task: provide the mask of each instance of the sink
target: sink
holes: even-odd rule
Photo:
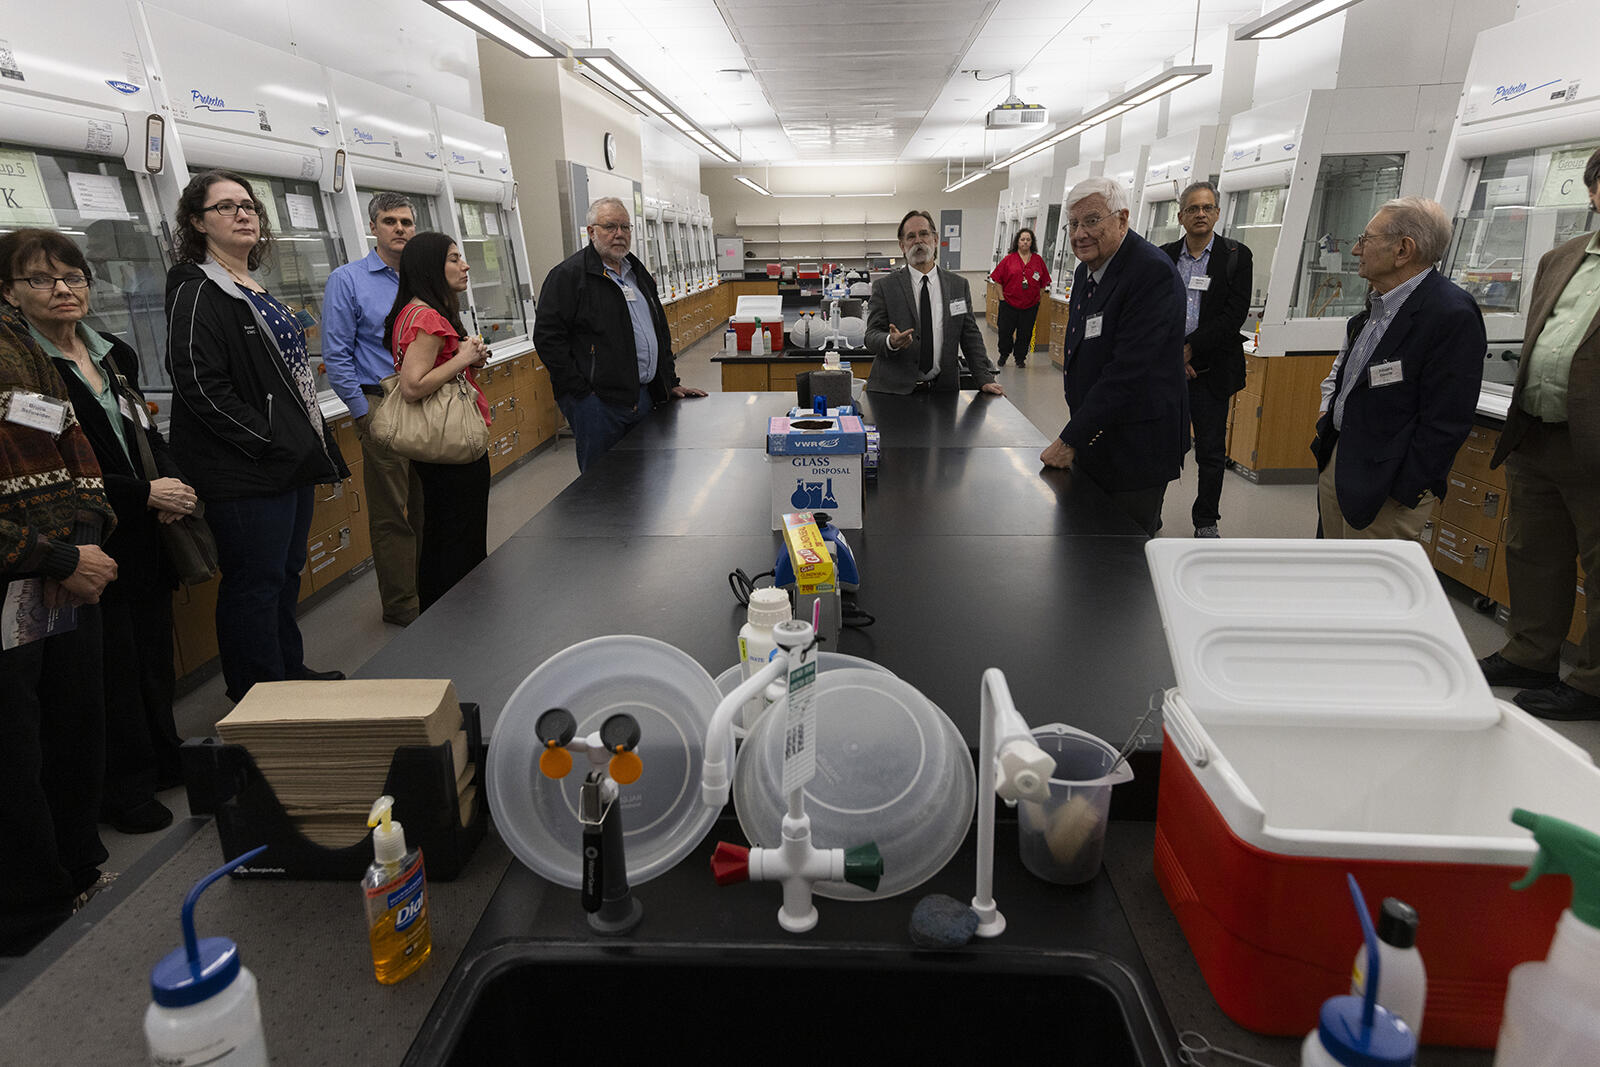
[[[785,1063],[799,1058],[800,1041],[815,1040],[818,1058],[847,1058],[857,1062],[951,1062],[958,1056],[985,1063],[1002,1054],[1007,1060],[1105,1065],[1170,1063],[1174,1052],[1132,975],[1120,962],[1096,952],[1067,950],[996,953],[979,946],[957,952],[922,952],[903,947],[819,947],[791,942],[597,944],[553,941],[501,944],[476,957],[441,996],[407,1061],[469,1065],[506,1061],[508,1056],[554,1063],[642,1055],[655,1062],[701,1062],[716,1051],[768,1047]]]

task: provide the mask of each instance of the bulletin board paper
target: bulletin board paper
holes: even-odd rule
[[[125,220],[133,217],[130,212],[119,181],[116,177],[109,175],[69,172],[67,176],[71,194],[80,217],[87,219],[110,219]]]

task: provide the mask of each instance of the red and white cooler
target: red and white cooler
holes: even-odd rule
[[[1566,878],[1544,878],[1526,892],[1510,890],[1537,854],[1531,835],[1509,821],[1517,806],[1592,827],[1600,823],[1600,773],[1586,752],[1513,705],[1494,698],[1421,546],[1407,541],[1155,540],[1146,548],[1178,683],[1166,696],[1154,869],[1217,1004],[1237,1023],[1256,1032],[1297,1036],[1315,1029],[1322,1000],[1349,991],[1352,961],[1361,938],[1343,876],[1353,871],[1374,910],[1385,896],[1401,898],[1419,911],[1418,945],[1429,973],[1423,1043],[1493,1047],[1512,965],[1544,957],[1572,888]]]

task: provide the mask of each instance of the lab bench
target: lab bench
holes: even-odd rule
[[[233,936],[260,983],[269,1044],[283,1063],[440,1063],[465,1026],[464,1061],[505,1044],[568,1039],[591,1017],[600,1043],[630,1031],[627,1009],[608,1016],[606,1004],[648,988],[683,997],[698,982],[738,995],[737,1006],[707,1002],[675,1032],[627,1038],[633,1051],[653,1052],[652,1038],[715,1049],[714,1025],[746,1039],[782,1026],[784,983],[812,974],[833,1005],[867,998],[860,1018],[807,1018],[798,1032],[900,1050],[907,1032],[925,1047],[955,1047],[975,1034],[1072,1059],[1074,1026],[1085,1026],[1083,1063],[1178,1063],[1177,1029],[1201,1029],[1215,1044],[1275,1063],[1293,1063],[1298,1041],[1247,1034],[1224,1019],[1209,996],[1151,872],[1154,798],[1161,755],[1154,726],[1134,753],[1135,782],[1117,788],[1103,872],[1084,887],[1047,886],[1020,868],[1013,824],[998,833],[994,896],[1010,925],[1001,937],[947,953],[912,950],[906,930],[913,904],[927,892],[971,899],[974,871],[972,837],[932,881],[893,899],[863,903],[818,899],[821,922],[811,935],[787,936],[776,926],[779,887],[759,883],[716,889],[704,862],[716,839],[744,840],[728,813],[690,858],[636,888],[646,915],[635,936],[607,941],[588,933],[575,891],[554,886],[512,862],[493,828],[457,880],[430,886],[435,955],[418,975],[393,988],[373,981],[355,884],[230,880],[211,889],[197,913],[201,934]],[[1062,720],[1120,744],[1154,692],[1174,682],[1139,531],[1092,483],[1037,464],[1044,437],[1004,398],[971,393],[867,398],[885,444],[878,478],[865,489],[866,529],[848,534],[863,577],[859,600],[877,623],[842,633],[837,650],[873,659],[918,687],[976,747],[981,671],[1001,666],[1018,707],[1034,726]],[[486,732],[514,688],[546,658],[587,637],[629,631],[683,648],[713,675],[733,663],[743,610],[727,592],[726,574],[770,568],[781,543],[770,528],[763,428],[793,395],[728,393],[677,402],[655,413],[357,672],[360,677],[453,677],[460,698],[482,705]],[[222,861],[213,825],[193,817],[31,956],[0,970],[0,1031],[9,1035],[5,1054],[33,1064],[138,1061],[149,965],[179,942],[177,907],[188,885]],[[1488,1054],[1427,1049],[1423,1063],[1487,1065]],[[63,1028],[59,1013],[66,1004],[94,1006]],[[1101,1015],[1127,1021],[1120,1039]]]

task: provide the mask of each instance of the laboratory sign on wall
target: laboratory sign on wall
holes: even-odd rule
[[[55,226],[56,220],[50,206],[34,153],[26,150],[0,149],[0,227]]]

